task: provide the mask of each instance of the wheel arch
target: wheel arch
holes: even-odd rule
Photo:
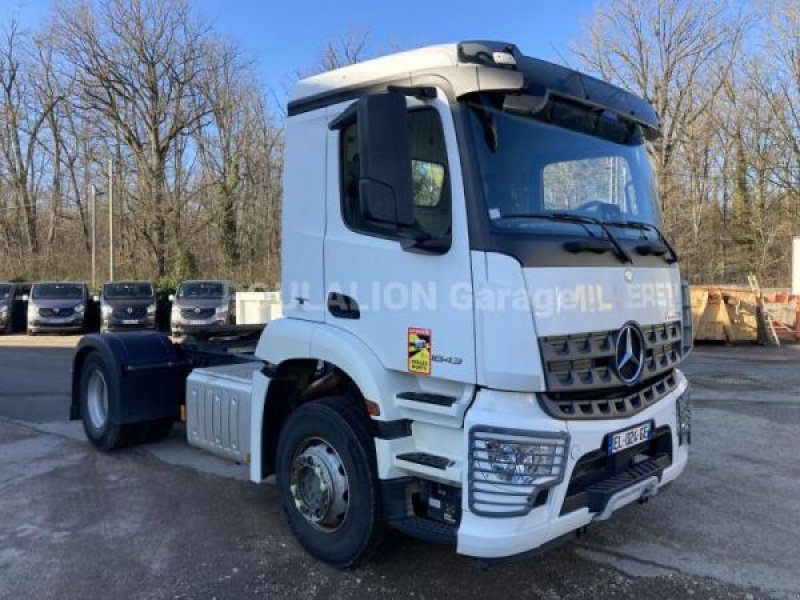
[[[81,376],[86,359],[93,353],[98,353],[109,368],[110,384],[120,392],[113,400],[110,417],[115,423],[135,423],[176,417],[184,395],[186,377],[189,371],[189,365],[166,335],[155,333],[107,333],[103,334],[91,334],[83,337],[77,346],[73,360],[71,392],[70,419],[81,419],[80,398]]]
[[[254,480],[261,480],[274,472],[274,463],[280,431],[293,409],[312,398],[301,398],[302,393],[312,382],[319,381],[330,373],[339,373],[340,381],[333,387],[323,388],[325,395],[344,395],[362,400],[366,413],[380,421],[400,418],[390,400],[396,392],[402,389],[404,375],[387,370],[368,346],[353,334],[328,325],[289,319],[283,319],[270,324],[260,342],[258,354],[271,365],[269,386],[265,390],[258,431],[253,433],[260,437],[260,443],[253,446],[261,455],[255,458],[259,465],[251,475]],[[283,343],[290,338],[292,343]]]

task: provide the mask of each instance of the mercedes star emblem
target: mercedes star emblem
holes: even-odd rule
[[[639,378],[644,366],[644,339],[640,329],[634,323],[627,323],[619,330],[616,341],[615,360],[617,374],[622,381],[627,384],[635,383]]]

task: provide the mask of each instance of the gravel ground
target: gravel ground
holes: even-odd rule
[[[531,598],[800,598],[800,464],[800,402],[796,397],[800,377],[796,368],[799,348],[699,347],[684,366],[694,385],[694,441],[689,468],[677,482],[646,505],[624,508],[610,521],[590,528],[588,534],[549,553],[481,570],[474,561],[456,555],[452,549],[392,535],[383,556],[363,569],[345,572],[333,570],[308,557],[293,538],[281,512],[274,487],[247,484],[242,469],[186,448],[180,427],[165,443],[103,455],[92,450],[76,423],[66,423],[70,348],[54,348],[35,339],[0,344],[0,598],[323,598],[392,597]]]

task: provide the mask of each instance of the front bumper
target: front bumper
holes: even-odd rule
[[[149,316],[144,318],[136,319],[104,318],[102,322],[102,326],[104,330],[109,331],[140,330],[143,329],[156,329],[156,323],[155,316]]]
[[[462,517],[457,536],[457,549],[460,554],[483,558],[502,558],[531,551],[595,521],[604,520],[617,510],[642,498],[649,498],[680,475],[688,462],[688,444],[679,445],[676,411],[677,398],[686,391],[688,383],[680,372],[676,372],[679,382],[673,391],[646,410],[625,419],[573,421],[558,421],[543,412],[534,394],[527,394],[481,390],[467,415],[464,429],[465,447],[469,447],[469,431],[476,426],[569,434],[568,458],[563,481],[548,490],[545,502],[537,503],[526,515],[507,517],[477,515],[469,508],[468,493],[463,494]],[[643,471],[642,477],[631,479],[629,485],[618,485],[604,502],[602,507],[572,495],[566,504],[568,488],[574,472],[581,459],[604,451],[606,436],[611,433],[646,422],[652,421],[656,432],[661,432],[670,442],[671,457],[661,463],[653,476]],[[466,491],[470,485],[466,469],[463,485]]]
[[[173,316],[171,322],[171,327],[173,334],[184,333],[202,329],[206,327],[228,324],[227,315],[214,315],[216,316],[206,319],[189,320],[181,318],[177,319]]]
[[[82,331],[84,327],[84,315],[76,315],[75,317],[61,318],[36,317],[35,319],[30,319],[28,323],[28,331],[35,333],[49,331]]]

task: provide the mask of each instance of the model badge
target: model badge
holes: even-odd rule
[[[639,378],[644,366],[644,351],[645,347],[643,335],[638,327],[632,323],[627,323],[619,330],[616,341],[615,358],[616,373],[624,383],[629,384],[635,383]]]
[[[631,282],[633,279],[633,271],[630,269],[625,269],[624,272],[624,278],[626,282]]]

